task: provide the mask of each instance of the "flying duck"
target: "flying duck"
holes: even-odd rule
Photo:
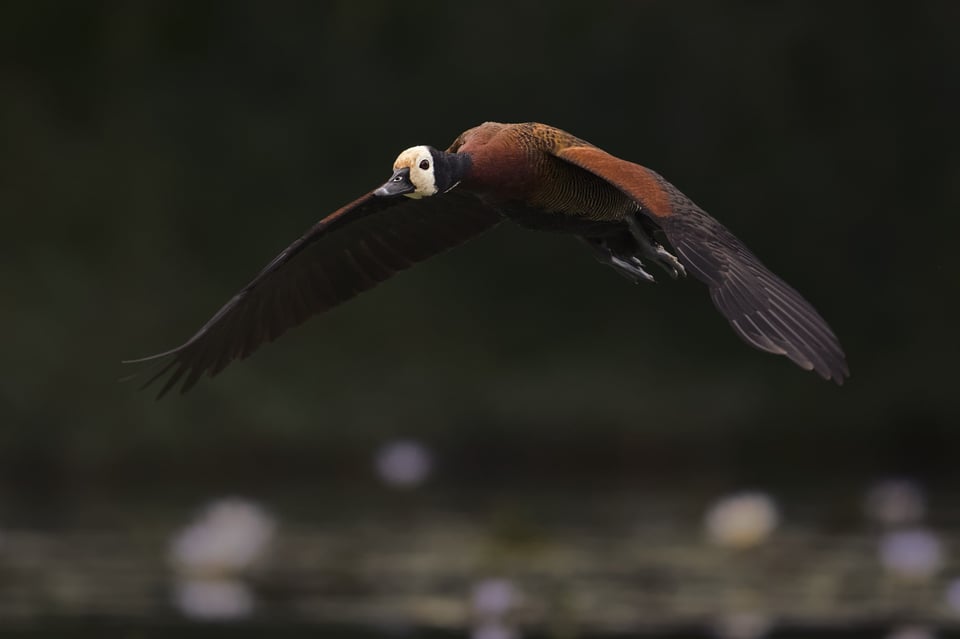
[[[216,375],[231,362],[245,357],[311,316],[329,310],[413,264],[451,248],[508,219],[528,228],[564,232],[579,237],[599,260],[635,282],[655,281],[646,264],[654,264],[673,278],[689,273],[707,285],[713,303],[741,338],[758,349],[786,357],[802,368],[840,384],[849,376],[845,356],[834,333],[808,301],[770,270],[731,232],[653,170],[616,157],[560,129],[538,123],[510,124],[487,122],[462,133],[445,152],[429,146],[413,146],[398,155],[388,182],[323,218],[275,258],[186,342],[171,350],[131,362],[168,360],[145,386],[167,375],[158,398],[180,383],[181,393],[191,389],[203,374]]]

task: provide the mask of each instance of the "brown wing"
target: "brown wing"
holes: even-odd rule
[[[646,168],[617,158],[595,147],[573,147],[557,151],[557,156],[602,178],[633,198],[641,206],[641,210],[662,230],[682,264],[698,279],[708,285],[714,305],[729,321],[736,333],[749,344],[764,351],[785,356],[806,370],[814,370],[824,378],[842,384],[849,372],[844,354],[835,335],[822,317],[798,292],[764,266],[746,246],[719,222],[706,213],[658,174]]]
[[[169,373],[157,397],[162,397],[182,379],[181,392],[189,390],[205,372],[213,377],[233,360],[246,358],[263,343],[274,340],[288,329],[300,324],[312,315],[326,311],[383,281],[395,273],[458,244],[495,225],[500,219],[499,215],[470,194],[453,192],[420,199],[401,197],[383,198],[368,194],[324,218],[270,262],[254,279],[227,303],[187,342],[172,350],[128,363],[170,358],[165,366],[146,383],[145,387]]]

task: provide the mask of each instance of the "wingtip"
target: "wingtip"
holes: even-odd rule
[[[122,360],[120,363],[124,365],[129,365],[140,364],[159,360],[176,353],[180,349],[177,348],[144,357]]]
[[[832,380],[839,386],[843,386],[846,381],[850,378],[851,374],[848,366],[845,360],[844,360],[838,370],[833,373]]]
[[[831,381],[838,386],[842,387],[847,379],[848,377],[842,373],[832,372],[821,376],[827,381]]]
[[[827,368],[817,368],[816,371],[824,380],[833,382],[839,386],[843,386],[846,381],[850,378],[850,373],[848,365],[845,358],[842,358],[833,363]]]
[[[157,372],[147,373],[150,376],[136,389],[139,391],[144,391],[165,375],[176,362],[176,360],[172,360],[160,365],[160,370],[152,369]],[[121,364],[126,365],[156,362],[174,354],[176,350],[141,358],[125,360],[121,360]],[[122,377],[118,381],[125,382],[131,381],[142,375],[146,371],[139,371]],[[170,389],[170,385],[166,382],[154,399],[159,401]],[[180,376],[175,374],[174,379]]]

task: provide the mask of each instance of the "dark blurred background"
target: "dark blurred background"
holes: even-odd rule
[[[595,522],[582,508],[600,498],[642,494],[663,496],[693,517],[711,496],[750,486],[800,498],[831,521],[857,522],[860,491],[879,476],[905,476],[937,494],[940,519],[959,525],[960,402],[956,388],[960,213],[960,6],[955,3],[721,3],[692,0],[680,2],[423,3],[11,2],[0,4],[0,153],[2,382],[0,389],[0,529],[106,531],[172,521],[219,494],[244,494],[293,521],[344,517],[361,510],[375,522],[419,512],[455,512],[485,522],[492,511],[525,529],[549,503],[564,521]],[[186,395],[155,401],[119,362],[179,345],[273,256],[316,220],[385,180],[398,151],[415,144],[448,145],[461,131],[485,121],[545,121],[659,172],[734,231],[774,270],[807,296],[834,327],[847,353],[853,377],[841,388],[739,342],[694,279],[637,287],[600,265],[574,239],[504,225],[304,325]],[[377,449],[401,438],[430,450],[433,473],[415,498],[383,487],[372,468]],[[7,573],[0,585],[12,592],[21,583]]]

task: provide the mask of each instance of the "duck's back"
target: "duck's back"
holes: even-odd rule
[[[578,228],[583,223],[621,223],[627,215],[638,211],[638,205],[621,191],[597,176],[557,157],[562,149],[576,147],[594,147],[589,143],[560,129],[537,123],[508,124],[488,122],[463,132],[447,151],[471,155],[472,165],[469,179],[464,181],[464,187],[482,194],[499,205],[505,212],[522,224],[539,228],[557,226],[560,231],[566,223]]]

